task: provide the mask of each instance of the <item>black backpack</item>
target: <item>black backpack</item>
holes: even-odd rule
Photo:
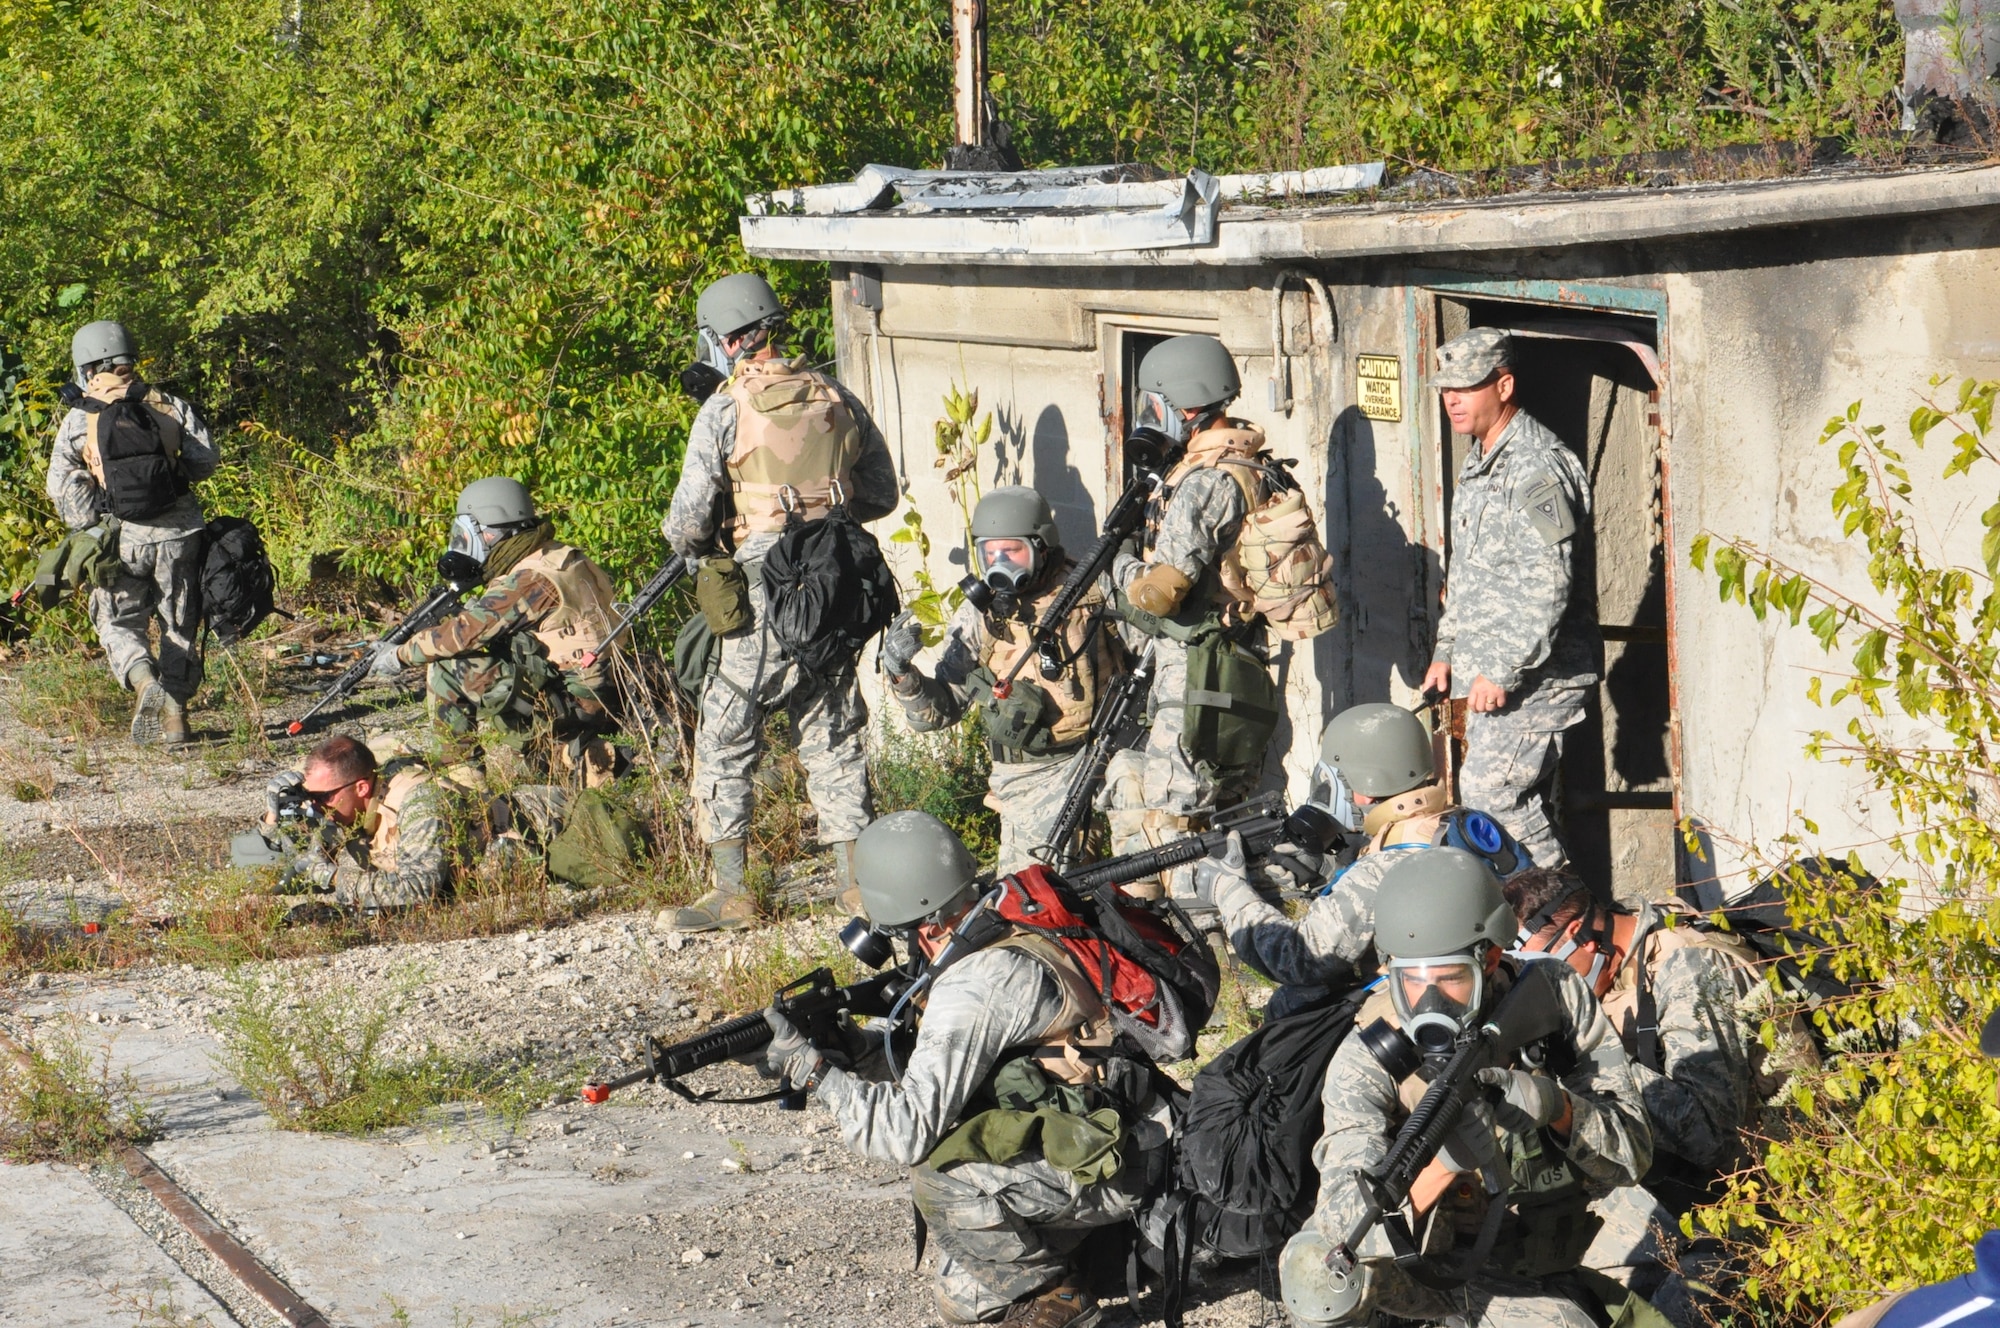
[[[180,464],[184,431],[175,419],[146,401],[150,389],[136,381],[126,395],[107,403],[85,397],[78,407],[94,417],[93,426],[109,513],[121,520],[143,522],[159,516],[190,490]]]
[[[274,576],[267,550],[255,526],[246,519],[224,516],[211,521],[207,528],[200,586],[202,609],[209,628],[226,648],[246,636],[274,610]]]
[[[781,648],[810,675],[826,682],[851,670],[865,642],[883,630],[901,609],[896,585],[875,538],[854,520],[844,505],[836,505],[823,520],[790,523],[767,552],[762,567],[767,622]]]

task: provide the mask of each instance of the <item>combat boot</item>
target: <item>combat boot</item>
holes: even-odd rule
[[[129,731],[130,740],[135,745],[145,747],[157,744],[162,737],[163,715],[170,700],[150,662],[141,662],[131,669],[126,680],[135,695],[135,705]]]
[[[742,929],[755,924],[755,906],[747,887],[747,841],[741,838],[719,841],[709,846],[714,870],[714,888],[691,905],[676,910],[674,929],[683,932],[700,932]]]
[[[1092,1328],[1100,1321],[1101,1312],[1090,1292],[1072,1275],[1057,1286],[1008,1307],[1000,1322],[1007,1325],[1020,1325],[1024,1328]]]
[[[830,846],[834,854],[836,879],[842,888],[837,900],[842,908],[849,916],[865,916],[865,909],[854,873],[854,860],[855,840],[836,842]]]
[[[160,731],[162,744],[169,749],[185,748],[191,741],[191,731],[185,708],[182,704],[169,697],[162,710],[160,722]]]

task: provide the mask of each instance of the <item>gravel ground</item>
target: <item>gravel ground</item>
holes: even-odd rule
[[[177,1221],[141,1183],[114,1161],[93,1166],[88,1176],[97,1190],[118,1207],[188,1275],[224,1305],[239,1328],[286,1328],[282,1320],[258,1299]]]

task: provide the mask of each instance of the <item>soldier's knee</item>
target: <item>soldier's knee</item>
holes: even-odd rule
[[[1294,1328],[1324,1328],[1365,1322],[1372,1311],[1369,1270],[1364,1263],[1345,1276],[1328,1269],[1324,1262],[1331,1245],[1316,1231],[1308,1227],[1291,1238],[1280,1256],[1279,1271],[1282,1299]]]

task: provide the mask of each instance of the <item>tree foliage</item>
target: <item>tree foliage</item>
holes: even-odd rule
[[[1977,1054],[1979,1024],[2000,1002],[2000,903],[1992,888],[2000,862],[2000,611],[2000,509],[1991,465],[2000,463],[1990,430],[2000,382],[1938,379],[1908,424],[1915,447],[1948,430],[1951,454],[1941,474],[1947,491],[1976,485],[1987,531],[1979,569],[1957,565],[1922,541],[1909,458],[1854,406],[1828,422],[1821,443],[1838,447],[1842,476],[1830,502],[1844,535],[1867,548],[1868,587],[1838,587],[1743,539],[1700,537],[1691,550],[1697,569],[1712,563],[1722,598],[1811,631],[1823,649],[1847,660],[1808,681],[1808,698],[1847,715],[1842,731],[1814,733],[1808,754],[1859,767],[1893,810],[1898,828],[1886,844],[1893,865],[1877,891],[1853,881],[1788,872],[1795,904],[1809,928],[1842,938],[1828,958],[1860,993],[1817,1014],[1837,1042],[1864,1038],[1823,1072],[1794,1082],[1791,1133],[1770,1146],[1760,1165],[1734,1178],[1727,1199],[1699,1215],[1709,1231],[1751,1233],[1756,1291],[1793,1308],[1850,1309],[1885,1292],[1958,1275],[1969,1268],[1969,1246],[2000,1210],[2000,1106],[1995,1103],[1995,1067]],[[1769,851],[1778,858],[1804,853],[1816,827],[1809,820]],[[1878,1049],[1877,1030],[1899,1033],[1891,1050]]]

